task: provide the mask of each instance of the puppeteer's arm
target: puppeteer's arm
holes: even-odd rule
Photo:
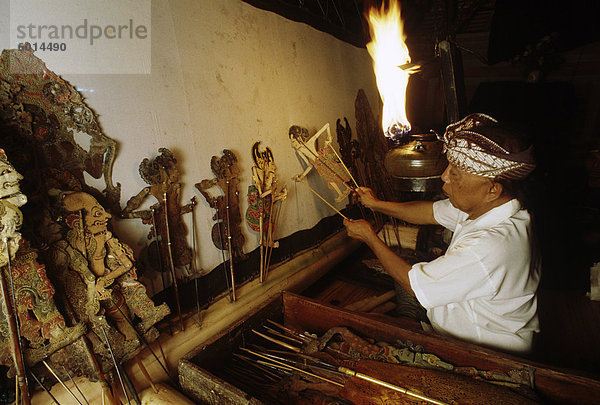
[[[395,217],[402,220],[413,224],[422,225],[439,225],[435,219],[433,213],[433,201],[418,201],[398,202],[379,200],[371,189],[366,187],[358,187],[355,191],[361,203],[366,207],[378,212]]]
[[[344,223],[349,237],[359,240],[367,244],[379,260],[387,273],[407,291],[412,295],[415,295],[411,287],[408,274],[411,269],[411,265],[399,256],[386,245],[378,236],[367,221],[363,220],[351,220],[345,219]]]

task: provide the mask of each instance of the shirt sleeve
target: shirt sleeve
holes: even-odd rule
[[[430,262],[416,263],[408,273],[411,286],[418,300],[426,309],[474,299],[484,297],[492,297],[495,293],[496,289],[487,270],[476,255],[472,253],[466,240],[460,246],[448,251],[442,256]]]
[[[449,230],[454,231],[459,220],[461,216],[462,211],[455,208],[451,203],[449,199],[445,199],[443,200],[435,201],[433,205],[433,212],[435,220],[441,225]]]

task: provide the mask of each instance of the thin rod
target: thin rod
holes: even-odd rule
[[[345,180],[334,170],[317,154],[311,150],[301,138],[297,138],[298,141],[326,168],[345,185],[349,182]]]
[[[337,209],[325,199],[310,186],[307,182],[305,183],[303,182],[312,192],[330,207],[337,213],[343,217],[344,219],[348,220],[348,218]]]
[[[415,398],[426,401],[433,404],[440,405],[448,405],[448,404],[426,396],[415,393],[406,389],[386,382],[369,376],[344,367],[339,367],[338,370],[350,376],[359,378],[390,389]]]
[[[66,385],[59,377],[55,372],[45,360],[42,360],[42,362],[45,366],[55,378],[69,393],[80,405],[84,405],[83,404]]]
[[[48,389],[43,384],[36,376],[33,372],[30,371],[30,373],[33,378],[36,382],[38,384],[42,387],[42,388],[51,398],[57,405],[61,405]]]
[[[170,231],[168,215],[168,207],[167,194],[166,192],[163,193],[164,211],[165,220],[167,243],[168,253],[170,264],[170,268],[173,284],[176,301],[177,311],[179,319],[180,327],[180,331],[184,330],[183,316],[182,315],[177,277],[175,271],[173,257],[172,253]]]
[[[165,372],[169,378],[173,381],[171,376],[167,370],[166,367],[160,360],[150,346],[148,342],[144,338],[141,334],[134,326],[131,321],[116,304],[111,298],[112,305],[114,305],[126,321],[133,329],[138,338],[142,343],[151,353]],[[162,346],[161,349],[162,352]],[[163,355],[164,358],[164,352]]]
[[[357,189],[359,186],[357,182],[345,164],[342,159],[338,154],[336,150],[333,147],[331,143],[329,143],[329,146],[336,156],[348,174],[354,183]]]
[[[22,399],[25,404],[30,405],[30,400],[26,364],[23,353],[21,338],[19,317],[17,312],[14,283],[12,272],[12,266],[10,254],[9,239],[5,235],[2,240],[6,248],[7,264],[7,269],[10,281],[10,299],[13,304],[9,303],[7,287],[4,278],[3,270],[0,268],[0,277],[1,291],[4,298],[4,303],[6,311],[7,323],[8,332],[13,336],[8,337],[10,338],[13,351],[13,359],[15,363],[16,377],[15,379],[22,393]],[[18,390],[15,395],[18,397]]]
[[[192,210],[192,252],[193,250],[192,258],[192,271],[195,277],[194,280],[195,292],[197,312],[197,317],[198,325],[201,326],[200,305],[199,292],[197,271],[196,262],[196,235],[195,222],[196,224],[195,214],[196,198],[195,196],[191,198]]]
[[[107,335],[105,331],[104,326],[101,325],[101,327],[106,343],[108,349],[112,359],[122,388],[126,398],[127,404],[131,403],[121,375],[118,364],[115,357],[111,346]]]
[[[157,225],[155,214],[155,210],[152,206],[150,209],[154,228],[157,256],[159,271],[160,272],[163,289],[166,293],[166,287],[164,271],[162,261],[162,255]],[[173,331],[171,321],[168,322],[169,330],[170,334],[173,335]]]
[[[259,353],[250,350],[245,348],[239,348],[258,357],[268,360],[270,363],[258,361],[260,365],[261,364],[269,365],[273,366],[275,364],[287,370],[293,370],[313,377],[330,383],[337,386],[342,387],[345,385],[337,382],[307,371],[301,369],[268,357]]]
[[[233,253],[233,249],[231,241],[232,237],[231,235],[230,220],[229,192],[229,180],[226,180],[226,193],[225,191],[226,199],[226,209],[227,229],[228,247],[229,251],[230,269],[231,284],[232,300],[234,303],[236,300],[235,278],[234,274]]]
[[[274,338],[267,335],[261,333],[253,329],[251,331],[258,335],[269,341],[270,341],[279,345],[295,352],[298,353],[302,350],[290,344],[278,340]]]
[[[260,254],[260,269],[259,280],[261,284],[264,280],[264,230],[263,226],[264,222],[264,197],[259,196],[260,201],[259,218],[259,228],[260,248],[259,246]]]
[[[73,384],[79,393],[83,398],[87,405],[89,405],[89,403],[86,398],[84,394],[83,394],[74,380],[68,371],[63,365],[62,367],[64,371],[67,375],[69,379]]]

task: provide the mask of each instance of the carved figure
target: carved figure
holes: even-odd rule
[[[212,232],[212,236],[213,242],[218,249],[225,250],[229,250],[229,238],[231,238],[231,251],[232,257],[235,261],[244,259],[245,255],[243,251],[243,247],[245,239],[241,231],[241,217],[239,205],[239,195],[238,186],[240,181],[238,176],[240,172],[237,163],[237,158],[231,150],[225,149],[221,158],[213,156],[211,160],[211,168],[215,176],[213,179],[205,179],[201,182],[194,185],[204,197],[209,204],[216,212],[212,219],[217,222],[213,225]],[[223,194],[215,197],[208,193],[208,190],[217,185],[220,187]]]
[[[51,187],[74,190],[80,190],[100,195],[96,190],[86,184],[84,172],[96,179],[103,178],[105,185],[103,194],[112,210],[119,211],[120,185],[112,183],[112,168],[117,143],[104,134],[97,119],[97,115],[87,106],[81,94],[69,83],[47,68],[43,62],[30,51],[4,50],[0,58],[0,127],[2,131],[2,146],[9,154],[14,165],[25,177],[22,188],[31,201],[25,209],[27,221],[35,223],[41,219],[37,215],[47,204],[47,190]],[[35,230],[26,223],[25,230],[28,239],[34,240]],[[78,143],[76,136],[86,141]]]
[[[330,189],[337,193],[335,201],[340,202],[349,195],[352,189],[348,184],[351,180],[351,178],[341,161],[331,146],[332,138],[330,131],[329,124],[325,124],[317,133],[310,137],[307,129],[296,125],[289,128],[289,136],[292,146],[296,151],[306,166],[304,172],[294,177],[294,181],[302,181],[305,177],[314,167],[319,174],[327,183]],[[317,143],[319,139],[325,132],[327,133],[323,147],[318,147]]]
[[[241,217],[239,205],[239,195],[238,186],[240,181],[238,177],[240,172],[237,163],[237,158],[231,150],[225,149],[221,158],[213,156],[211,160],[211,168],[216,178],[211,179],[205,179],[194,185],[204,197],[209,205],[217,211],[213,217],[214,223],[211,234],[213,242],[217,248],[222,251],[223,259],[223,264],[225,268],[225,251],[229,251],[229,276],[225,275],[229,293],[230,301],[236,301],[236,287],[234,269],[234,262],[245,259],[243,248],[245,240],[241,232]],[[217,185],[220,187],[223,194],[215,197],[206,191]]]
[[[253,184],[248,187],[248,207],[246,213],[246,222],[251,229],[259,233],[260,259],[260,281],[263,281],[268,271],[272,249],[278,246],[278,242],[275,242],[273,238],[275,227],[281,207],[281,203],[275,207],[277,201],[283,201],[287,195],[287,190],[285,186],[279,191],[277,186],[276,167],[271,149],[267,147],[264,151],[259,151],[260,141],[253,143],[252,152],[253,160],[255,164],[252,168],[253,178]]]
[[[148,235],[148,240],[158,236],[153,243],[159,243],[158,250],[155,246],[148,249],[150,253],[161,251],[161,257],[153,261],[169,266],[172,260],[174,266],[189,269],[192,259],[192,249],[188,246],[186,237],[187,231],[182,218],[183,214],[191,212],[192,204],[181,205],[181,183],[179,183],[179,171],[176,165],[177,161],[171,151],[166,148],[159,148],[160,155],[151,160],[147,158],[140,163],[139,170],[140,176],[149,186],[144,188],[136,195],[130,198],[121,214],[121,218],[141,218],[143,223],[151,225],[151,229]],[[158,201],[149,209],[137,210],[150,195]],[[160,271],[169,271],[168,267],[164,269],[156,269]],[[169,249],[169,242],[171,246],[171,253]]]
[[[27,198],[20,190],[19,181],[23,178],[9,162],[4,151],[0,149],[0,263],[4,279],[11,281],[7,284],[13,312],[18,318],[18,334],[26,340],[22,351],[26,366],[32,366],[59,349],[71,343],[85,332],[84,324],[69,328],[56,306],[53,298],[55,291],[46,274],[45,267],[37,261],[38,254],[21,235],[18,231],[22,223],[23,217],[19,207],[26,203]],[[4,326],[8,321],[7,315],[3,310],[0,314],[0,364],[14,366],[9,341],[11,337],[7,335],[8,330]]]
[[[165,303],[156,307],[147,295],[145,287],[138,281],[131,248],[117,239],[108,229],[108,222],[111,217],[93,196],[83,192],[59,193],[55,209],[61,229],[61,238],[53,242],[50,248],[47,265],[51,270],[52,277],[60,288],[64,299],[63,306],[69,310],[72,318],[89,326],[92,333],[87,334],[94,346],[94,352],[100,353],[107,359],[108,355],[102,342],[103,330],[107,330],[118,360],[130,358],[135,355],[140,343],[137,339],[141,336],[148,341],[156,340],[158,333],[153,326],[171,312]]]

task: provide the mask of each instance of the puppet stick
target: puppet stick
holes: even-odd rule
[[[252,332],[265,339],[271,342],[279,345],[285,348],[293,351],[297,353],[298,353],[302,350],[299,348],[269,336],[261,333],[253,329],[252,328]]]
[[[168,253],[170,263],[169,264],[171,275],[173,280],[173,284],[176,301],[177,310],[180,326],[180,331],[185,330],[184,326],[181,308],[179,292],[178,284],[174,266],[174,264],[171,246],[171,241],[168,216],[168,211],[167,192],[163,193],[164,210],[166,233]]]
[[[259,195],[260,200],[259,221],[259,228],[260,248],[259,246],[260,254],[260,272],[259,279],[260,283],[263,283],[265,270],[264,267],[264,234],[263,236],[264,231],[263,227],[264,205],[264,198]]]
[[[229,194],[229,179],[226,182],[226,204],[227,226],[227,233],[229,254],[230,266],[231,287],[232,297],[232,301],[235,302],[236,300],[235,279],[234,274],[233,253],[233,250],[231,241],[232,237],[231,235],[230,220]]]
[[[273,247],[274,243],[272,240],[274,231],[274,228],[273,230],[270,234],[270,242],[271,242],[269,246],[266,265],[266,272],[268,272],[270,265],[273,250],[274,246]],[[279,216],[281,212],[281,206],[283,202],[283,200],[279,200],[281,201],[278,208],[275,213],[273,222],[272,223],[272,224],[273,229],[278,220]],[[272,208],[275,203],[275,201],[272,201]],[[266,273],[265,276],[266,278]]]
[[[416,393],[408,390],[408,389],[397,386],[375,378],[350,369],[345,367],[338,367],[338,371],[339,371],[349,376],[358,378],[393,390],[420,400],[423,400],[433,404],[440,405],[447,405],[447,403],[439,401],[435,399],[422,395]]]
[[[234,301],[233,298],[231,286],[227,272],[226,262],[225,251],[225,246],[223,240],[222,230],[221,225],[222,221],[218,221],[217,223],[220,242],[222,258],[223,262],[223,271],[224,269],[225,278],[228,290],[230,302]]]
[[[273,247],[272,235],[273,231],[274,222],[273,221],[273,207],[275,203],[274,199],[274,195],[275,194],[271,193],[271,202],[269,210],[269,217],[267,233],[266,248],[267,252],[264,265],[264,279],[266,279],[268,273],[270,260],[270,255],[272,251]]]
[[[195,207],[197,203],[197,200],[195,196],[193,196],[190,202],[191,206],[192,220],[192,261],[191,263],[192,271],[195,277],[194,280],[195,291],[197,312],[197,317],[198,325],[201,326],[200,307],[198,280],[196,264],[196,232],[195,225],[196,221],[195,216]]]
[[[55,378],[69,393],[80,405],[84,405],[82,403],[66,385],[59,377],[56,373],[45,360],[41,360],[44,365],[50,372]]]
[[[56,403],[57,405],[61,405],[60,404],[48,389],[47,387],[43,385],[43,384],[36,376],[33,372],[30,372],[30,373],[33,378],[42,388],[51,398],[55,404]]]
[[[329,142],[329,146],[340,162],[352,180],[357,188],[359,187],[358,183],[357,182],[354,178],[349,170],[345,164],[342,159],[330,143]]]
[[[330,171],[331,171],[333,175],[339,179],[343,184],[349,183],[345,180],[333,169],[317,154],[310,149],[302,139],[298,139],[299,142],[326,168]],[[349,188],[353,189],[353,186]]]
[[[110,343],[108,337],[104,328],[105,327],[101,325],[101,327],[105,340],[108,349],[110,354],[118,376],[121,386],[126,398],[128,404],[130,403],[129,394],[128,396],[127,390],[125,387],[119,368],[119,366],[114,355],[111,344]]]
[[[148,382],[151,386],[151,387],[156,394],[160,391],[158,389],[155,385],[142,361],[138,356],[136,360],[139,367],[142,373]]]
[[[63,365],[62,367],[63,369],[66,374],[71,382],[79,393],[83,398],[87,405],[89,405],[89,403],[86,398],[84,394],[83,394],[74,380],[68,371]]]
[[[326,200],[311,187],[306,183],[305,183],[310,190],[318,197],[330,207],[337,213],[343,217],[343,218],[347,220],[349,219],[331,204]]]
[[[313,377],[330,383],[343,388],[344,384],[334,381],[313,373],[311,373],[305,370],[300,369],[288,364],[269,357],[245,348],[239,348],[255,356],[268,360],[268,362],[259,362],[259,364],[271,365],[272,367],[275,363],[279,368],[283,368],[286,370],[293,370]]]
[[[158,268],[161,276],[163,291],[166,291],[166,287],[164,271],[162,261],[162,255],[161,251],[157,225],[155,214],[155,210],[152,206],[150,209],[151,213],[152,221],[154,229],[154,237],[158,264]],[[173,331],[171,321],[168,322],[169,330],[170,334],[173,335]]]
[[[137,336],[139,341],[147,348],[159,364],[171,381],[173,381],[173,379],[168,371],[166,367],[160,360],[152,349],[147,341],[137,329],[136,329],[131,321],[116,304],[111,297],[110,301],[117,309],[121,315],[129,325],[134,331]],[[161,350],[162,352],[162,347]],[[163,356],[164,358],[164,353]]]
[[[0,288],[2,295],[7,323],[7,329],[9,337],[16,374],[16,380],[20,389],[16,391],[16,397],[20,391],[24,404],[30,404],[30,399],[24,358],[23,357],[23,350],[21,344],[18,316],[15,312],[16,304],[14,286],[12,275],[12,270],[9,247],[9,240],[6,236],[2,238],[6,248],[7,260],[7,268],[10,279],[11,285],[10,295],[12,303],[8,300],[9,294],[9,290],[4,277],[4,271],[0,268]]]

